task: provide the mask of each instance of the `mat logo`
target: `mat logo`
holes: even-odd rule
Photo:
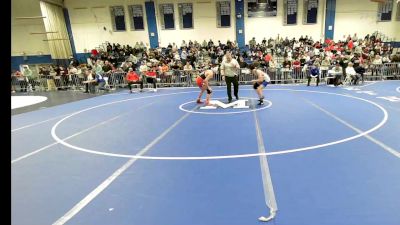
[[[216,100],[210,100],[210,104],[212,105],[201,107],[199,108],[202,109],[216,109],[219,107],[226,109],[227,108],[232,107],[236,109],[247,109],[250,107],[246,105],[246,104],[248,100],[238,100],[234,102],[226,104],[220,101]]]
[[[400,102],[400,98],[395,96],[388,96],[384,97],[376,97],[379,98],[383,99],[393,102]]]

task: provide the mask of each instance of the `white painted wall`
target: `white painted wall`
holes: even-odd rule
[[[89,50],[107,41],[133,45],[138,41],[142,41],[147,44],[149,43],[146,19],[145,20],[145,31],[131,31],[127,5],[133,4],[142,4],[144,9],[144,0],[65,0],[64,3],[69,12],[76,49],[78,53],[82,53],[85,49]],[[179,46],[182,40],[196,40],[200,42],[205,39],[209,39],[225,41],[228,39],[235,40],[235,25],[234,0],[231,0],[232,19],[230,28],[217,28],[216,15],[216,0],[155,0],[156,14],[159,18],[158,4],[163,3],[175,3],[175,30],[162,30],[158,19],[159,38],[161,45],[165,46],[170,42],[176,42]],[[335,24],[335,41],[344,35],[358,33],[359,36],[364,36],[368,33],[378,30],[390,37],[400,40],[400,22],[395,20],[397,7],[394,3],[392,22],[376,22],[378,4],[368,0],[337,0]],[[46,35],[30,35],[31,32],[45,32],[43,19],[31,20],[15,20],[15,17],[41,16],[39,0],[12,0],[12,31],[11,56],[21,56],[22,51],[29,55],[50,54],[48,44],[42,39],[46,39]],[[302,25],[303,11],[303,0],[299,0],[298,17],[298,25],[292,26],[283,26],[283,0],[278,0],[278,13],[277,17],[259,18],[249,18],[245,15],[245,34],[247,43],[254,36],[258,42],[264,38],[275,37],[279,34],[284,37],[298,37],[302,34],[310,35],[315,39],[320,39],[324,32],[325,0],[320,0],[318,16],[318,23],[314,25]],[[179,18],[177,2],[193,2],[194,16],[194,29],[183,30],[179,29]],[[127,32],[112,32],[111,16],[109,9],[110,5],[125,5]],[[245,4],[245,14],[247,10],[247,4]],[[63,0],[52,0],[58,2]],[[107,28],[105,32],[102,27]]]
[[[88,51],[98,46],[106,41],[113,43],[119,43],[123,45],[128,44],[132,46],[137,42],[144,41],[142,42],[149,45],[148,33],[144,0],[112,0],[114,1],[106,0],[65,0],[63,5],[68,9],[75,46],[77,53],[81,53],[85,52],[85,48]],[[128,5],[132,4],[142,4],[144,13],[144,30],[138,31],[134,31],[130,29],[130,22],[128,10]],[[117,6],[119,5],[123,5],[125,10],[125,20],[127,31],[121,32],[114,32],[112,28],[112,23],[111,19],[110,6]],[[106,31],[102,28],[106,26]]]
[[[160,46],[166,46],[170,43],[175,42],[179,47],[183,39],[187,42],[190,40],[195,41],[195,40],[201,43],[205,40],[211,39],[215,42],[219,40],[226,43],[229,38],[231,41],[235,40],[235,10],[234,6],[235,6],[234,0],[231,0],[231,27],[227,28],[218,28],[217,23],[216,0],[177,0],[155,0],[156,8],[157,22]],[[160,15],[159,10],[159,4],[163,3],[174,3],[175,30],[162,30],[159,18]],[[178,3],[186,3],[184,2],[193,3],[193,19],[194,17],[193,25],[194,29],[180,29]]]
[[[345,35],[357,33],[359,37],[363,37],[370,33],[375,31],[379,31],[386,35],[390,38],[395,38],[398,42],[400,39],[400,21],[396,21],[395,18],[397,8],[395,3],[392,14],[392,21],[388,22],[377,22],[378,3],[367,0],[336,0],[336,8],[335,23],[334,40],[343,39],[343,35]]]
[[[245,1],[245,33],[246,45],[254,36],[257,42],[261,42],[264,37],[268,40],[269,37],[276,38],[278,34],[284,38],[287,36],[289,37],[294,37],[298,38],[302,35],[312,36],[314,40],[320,40],[324,35],[324,16],[325,12],[323,9],[325,8],[326,0],[319,0],[318,16],[317,20],[317,24],[309,25],[303,25],[303,4],[304,0],[298,0],[298,10],[297,25],[283,25],[284,17],[284,9],[283,0],[278,0],[277,7],[277,16],[273,17],[253,18],[248,18],[247,13],[247,4]]]
[[[32,35],[29,33],[34,32],[45,32],[45,29],[43,19],[23,20],[19,20],[15,17],[26,17],[41,16],[40,4],[38,0],[12,0],[11,11],[11,56],[22,56],[22,52],[26,52],[26,55],[31,55],[50,54],[48,43],[42,40],[47,39],[46,34]]]

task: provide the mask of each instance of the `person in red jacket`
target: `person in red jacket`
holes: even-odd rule
[[[272,57],[270,53],[269,52],[266,56],[265,54],[264,60],[266,63],[270,63],[268,62],[270,61]]]
[[[353,49],[354,45],[352,40],[350,40],[347,45],[348,49],[351,50]]]
[[[147,84],[148,83],[152,83],[153,85],[153,91],[156,92],[157,92],[157,84],[156,86],[157,80],[157,76],[156,67],[152,67],[150,70],[150,71],[145,72],[144,75],[146,79]]]
[[[97,57],[98,53],[99,52],[95,49],[92,49],[91,52],[92,56]]]
[[[126,76],[126,78],[128,85],[130,93],[132,93],[132,84],[140,84],[140,92],[144,91],[143,90],[143,82],[139,75],[131,68],[129,68],[129,70]]]

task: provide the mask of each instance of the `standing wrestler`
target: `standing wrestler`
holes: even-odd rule
[[[263,89],[264,88],[270,83],[270,78],[267,73],[266,73],[259,69],[259,62],[254,62],[250,67],[251,70],[253,75],[257,76],[257,78],[256,80],[252,80],[253,84],[253,87],[256,91],[259,97],[259,104],[257,105],[262,105],[264,104],[264,100]]]
[[[209,85],[209,80],[213,78],[213,74],[214,74],[212,70],[205,70],[196,78],[196,82],[199,87],[201,90],[198,97],[197,102],[199,104],[203,103],[201,100],[201,98],[204,92],[206,91],[207,93],[206,98],[205,105],[210,105],[210,101],[212,90],[210,86]]]

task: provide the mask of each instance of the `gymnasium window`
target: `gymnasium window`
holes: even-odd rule
[[[396,12],[397,10],[396,19],[398,21],[400,21],[400,1],[398,1],[397,4],[397,9]]]
[[[162,29],[175,29],[174,16],[174,5],[172,4],[160,4],[160,12],[161,16],[160,17]]]
[[[284,25],[296,25],[297,23],[298,5],[298,0],[284,0]]]
[[[319,1],[317,0],[304,0],[303,12],[306,12],[304,13],[303,14],[303,24],[316,24],[317,22],[318,11],[318,7]]]
[[[386,2],[382,3],[378,3],[378,21],[382,22],[385,21],[391,21],[392,17],[393,4],[393,0],[387,0]]]
[[[123,6],[111,6],[110,8],[111,12],[112,22],[113,27],[113,31],[126,31],[125,17],[124,8]]]
[[[216,2],[217,14],[217,27],[223,28],[224,27],[230,27],[231,25],[231,12],[230,1],[218,1]]]
[[[193,27],[193,4],[191,3],[179,3],[178,5],[180,21],[180,29],[192,29]]]
[[[144,22],[143,9],[142,5],[129,5],[128,7],[130,16],[131,28],[131,30],[144,30]]]

